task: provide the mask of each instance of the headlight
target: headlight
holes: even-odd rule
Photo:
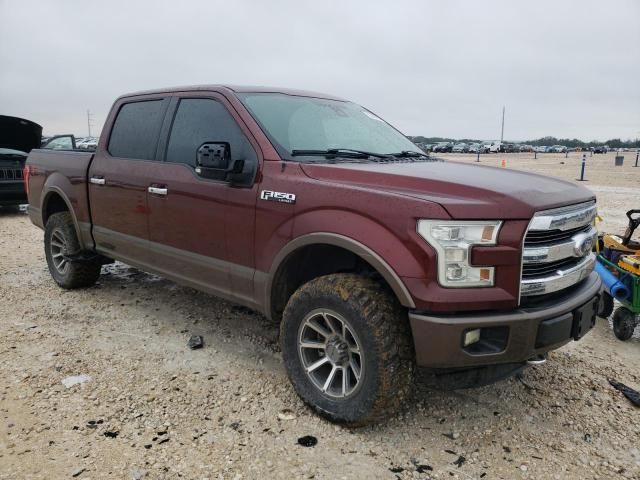
[[[471,247],[475,245],[495,245],[499,230],[501,226],[502,221],[459,221],[419,220],[417,224],[417,232],[422,237],[436,250],[438,258],[438,280],[441,285],[447,287],[486,287],[494,285],[494,267],[474,267],[470,265]]]

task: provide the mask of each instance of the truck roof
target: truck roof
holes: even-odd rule
[[[196,85],[171,87],[134,92],[122,95],[118,98],[124,98],[142,95],[181,92],[214,91],[230,91],[234,93],[278,93],[290,95],[302,96],[335,100],[342,101],[346,101],[345,99],[322,93],[310,91],[277,87],[255,86],[235,85],[207,84],[203,85]]]

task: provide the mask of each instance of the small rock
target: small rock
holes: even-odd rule
[[[281,420],[294,420],[296,417],[292,410],[288,409],[282,409],[278,414],[278,418]]]
[[[79,468],[73,471],[71,475],[74,479],[75,478],[79,477],[82,473],[86,471],[86,468],[82,467],[83,468]]]
[[[135,480],[141,480],[144,476],[145,473],[136,469],[135,469],[131,471],[132,475],[132,479]]]
[[[298,438],[298,444],[305,447],[314,447],[318,442],[317,438],[313,436],[308,435]]]
[[[75,376],[71,376],[67,377],[62,380],[62,384],[67,388],[73,387],[73,386],[87,382],[91,380],[91,377],[87,375],[82,374],[82,375]]]
[[[193,350],[202,348],[204,345],[203,337],[199,335],[194,335],[192,336],[191,336],[188,342],[188,347]]]

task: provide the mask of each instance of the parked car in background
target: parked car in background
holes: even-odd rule
[[[97,146],[98,139],[94,137],[87,137],[82,140],[83,141],[76,142],[76,148],[80,149],[81,150],[95,150]]]
[[[555,145],[551,147],[551,152],[556,153],[566,153],[568,148],[562,145]]]
[[[453,146],[453,144],[449,142],[438,142],[433,148],[433,152],[444,153],[448,153],[452,152]]]
[[[492,141],[489,145],[489,152],[493,153],[497,153],[501,152],[502,147],[502,143],[498,141]]]
[[[63,134],[61,135],[56,135],[49,138],[46,143],[43,144],[41,148],[45,149],[56,150],[72,150],[76,149],[76,140],[74,135],[70,134]]]
[[[592,148],[594,149],[592,150],[594,154],[604,154],[608,153],[608,149],[607,146],[597,146]]]
[[[502,145],[502,149],[501,151],[505,153],[514,153],[519,152],[519,146],[514,144],[504,143]]]
[[[464,143],[458,143],[452,147],[452,152],[455,153],[466,153],[470,150],[469,149],[468,145]]]
[[[14,206],[27,203],[27,197],[23,180],[23,170],[28,154],[32,149],[40,147],[42,135],[42,127],[38,124],[29,120],[11,116],[0,115],[0,206]]]
[[[470,143],[468,146],[468,152],[473,153],[479,153],[477,152],[483,153],[482,145],[479,143]]]

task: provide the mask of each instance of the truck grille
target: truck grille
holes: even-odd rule
[[[588,202],[572,206],[538,212],[531,221],[523,243],[523,253],[521,283],[521,297],[546,295],[572,286],[589,276],[595,265],[595,257],[591,251],[598,233],[592,225],[594,220],[596,211],[595,202]]]
[[[531,264],[524,264],[522,270],[522,279],[528,279],[540,277],[545,277],[556,272],[556,271],[573,267],[579,262],[579,259],[575,258],[567,258],[547,263]]]
[[[526,236],[524,245],[525,247],[537,246],[562,242],[571,239],[575,234],[589,230],[590,225],[586,225],[564,231],[556,229],[557,230],[537,231],[529,231]]]
[[[23,176],[21,169],[7,168],[0,168],[0,181],[11,181],[22,180]]]

